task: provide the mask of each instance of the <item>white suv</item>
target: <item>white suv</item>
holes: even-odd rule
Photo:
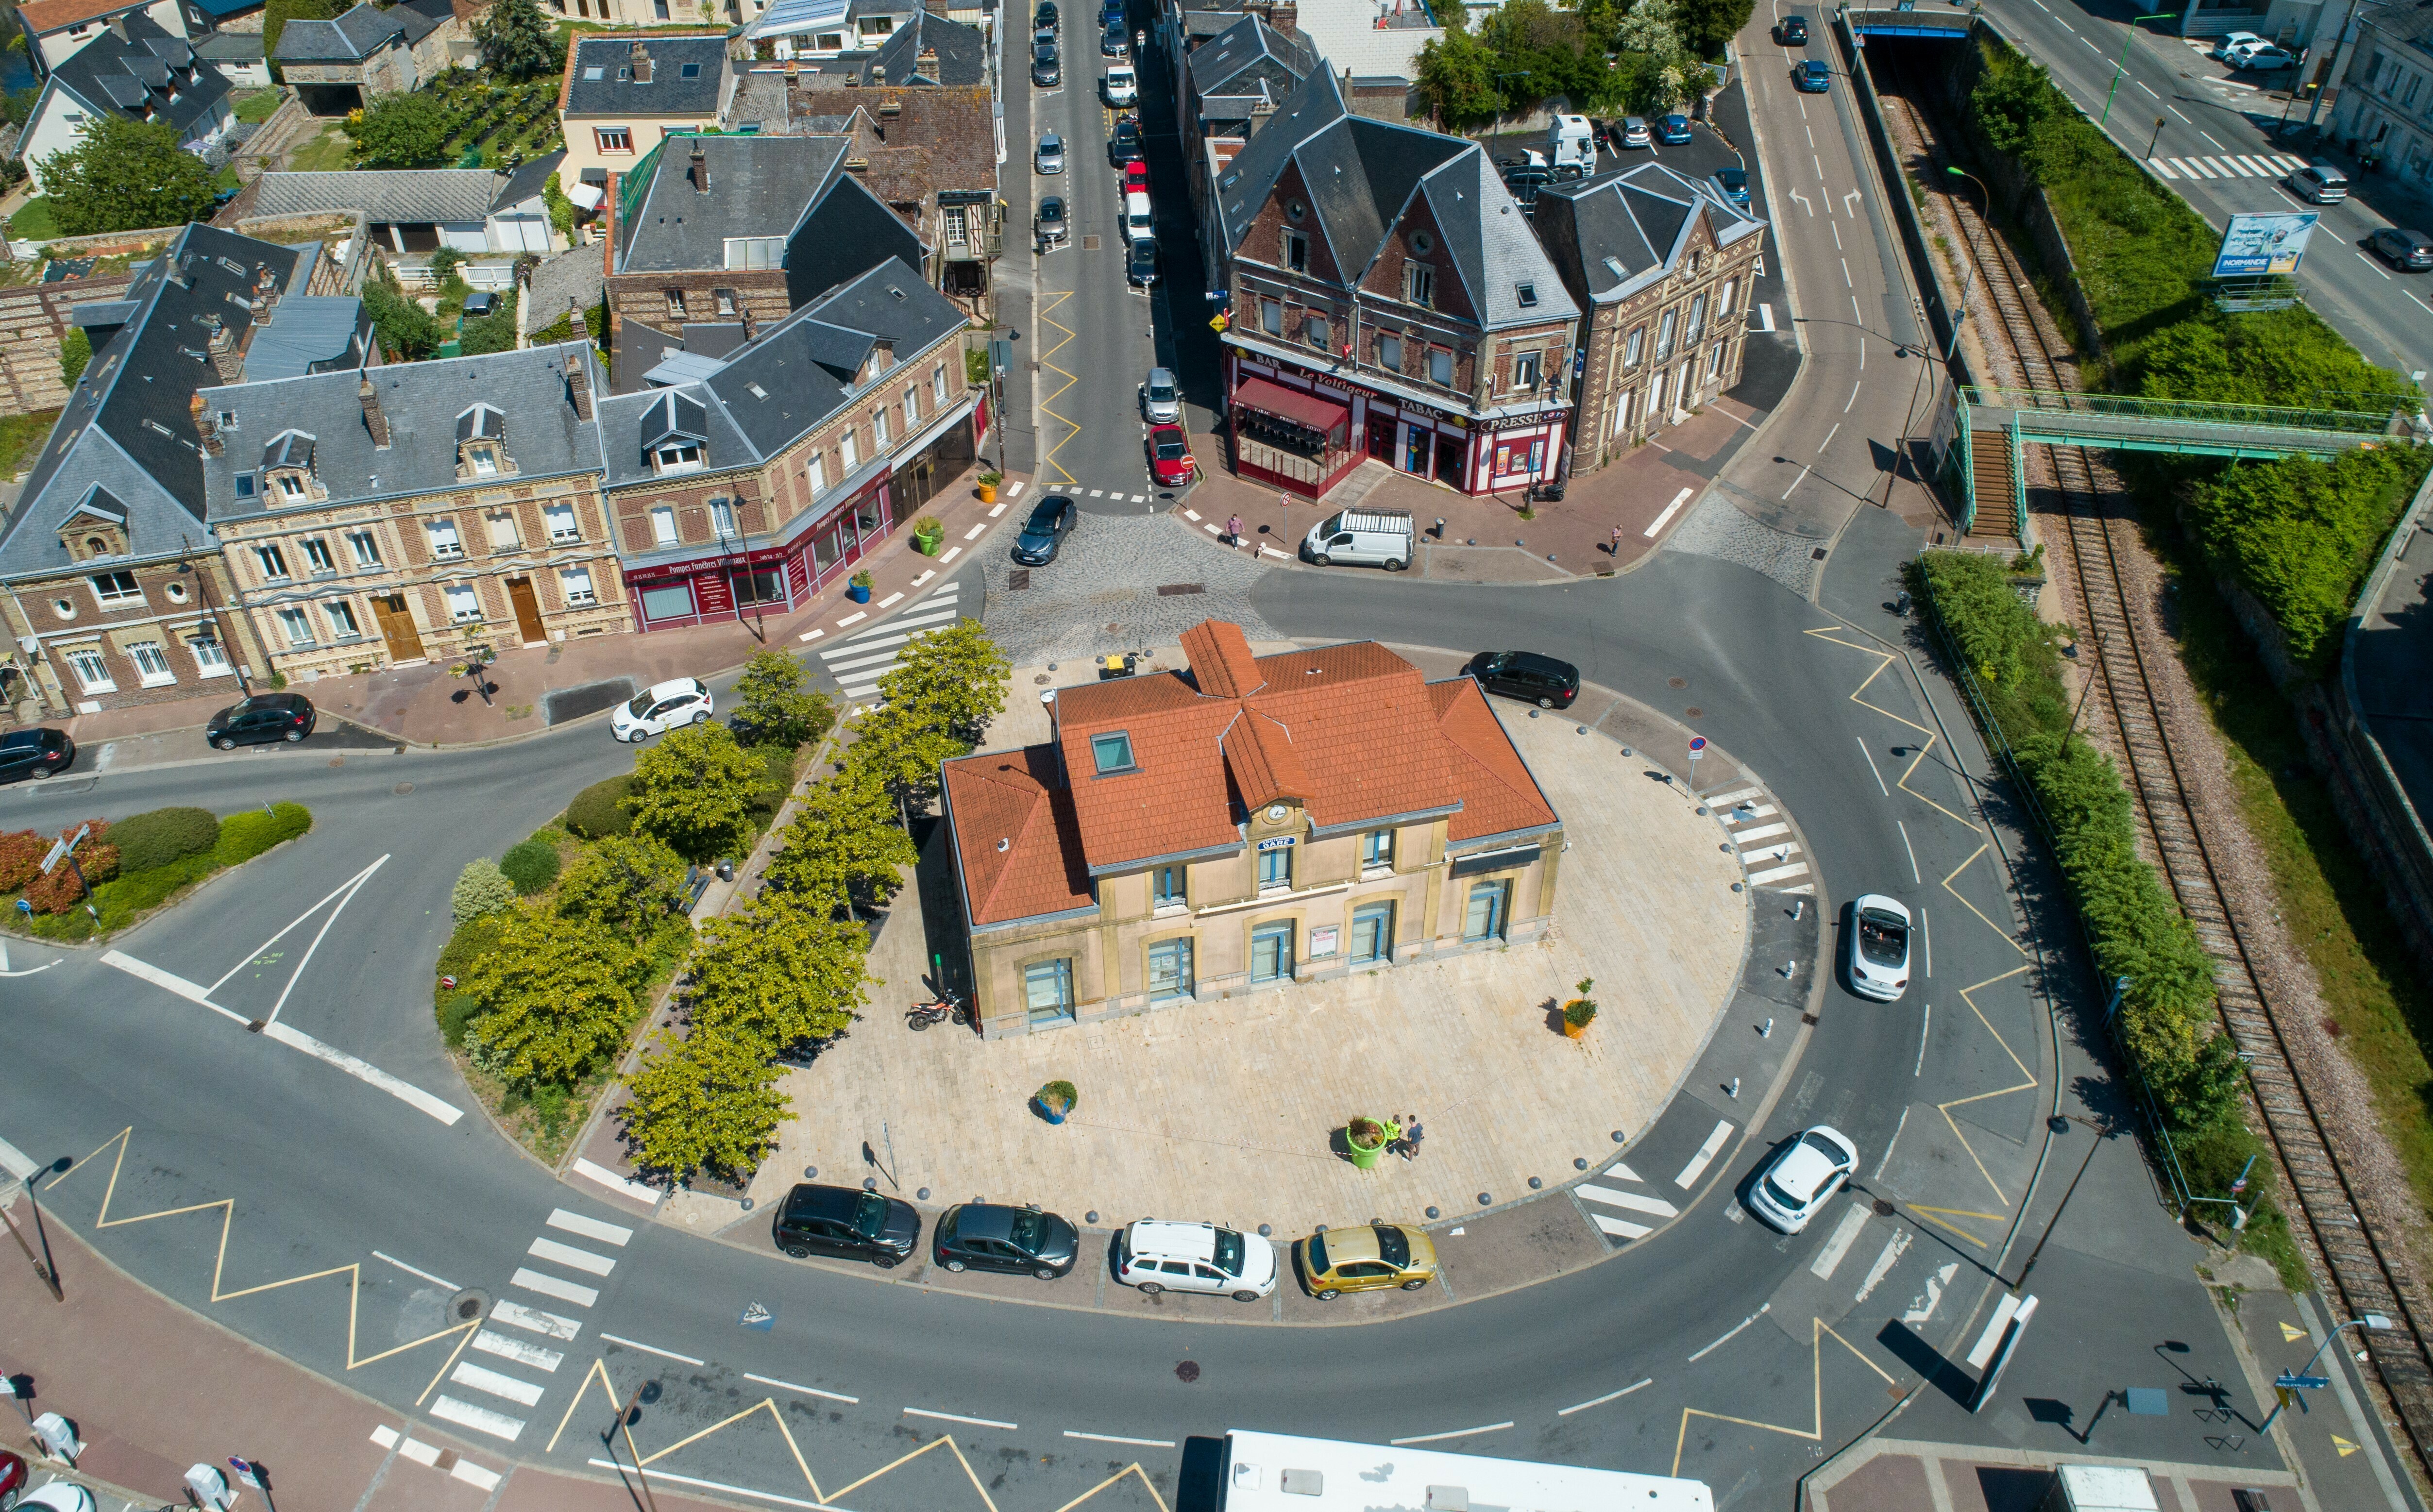
[[[679,725],[702,722],[710,719],[715,707],[710,690],[696,678],[679,678],[656,684],[616,709],[611,722],[612,735],[620,741],[638,743],[651,736]]]
[[[1269,1297],[1277,1283],[1280,1269],[1269,1241],[1203,1222],[1143,1219],[1128,1225],[1119,1239],[1116,1279],[1151,1297],[1166,1290],[1232,1295],[1236,1300],[1254,1301]]]

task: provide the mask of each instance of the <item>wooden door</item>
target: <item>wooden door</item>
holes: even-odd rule
[[[375,616],[393,662],[410,662],[424,659],[425,650],[402,594],[373,596],[372,601]]]
[[[522,640],[528,645],[546,641],[548,637],[538,606],[535,589],[529,577],[507,579],[507,586]]]

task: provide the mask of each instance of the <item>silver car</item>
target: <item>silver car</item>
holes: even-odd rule
[[[1161,366],[1150,369],[1139,390],[1140,403],[1145,419],[1151,424],[1178,423],[1180,419],[1180,398],[1176,377],[1170,369]]]
[[[1035,153],[1035,169],[1039,175],[1055,175],[1063,173],[1065,168],[1065,150],[1061,136],[1050,130],[1040,137]]]

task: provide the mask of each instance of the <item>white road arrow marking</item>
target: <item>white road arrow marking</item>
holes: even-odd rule
[[[1959,1266],[1953,1263],[1941,1266],[1928,1279],[1924,1294],[1913,1300],[1911,1306],[1903,1315],[1902,1322],[1913,1327],[1927,1322],[1939,1304],[1944,1287],[1948,1284],[1956,1274]]]

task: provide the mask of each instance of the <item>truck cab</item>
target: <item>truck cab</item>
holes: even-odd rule
[[[1548,136],[1547,156],[1555,169],[1576,168],[1584,175],[1593,175],[1596,165],[1593,127],[1585,115],[1558,114],[1553,118]]]

